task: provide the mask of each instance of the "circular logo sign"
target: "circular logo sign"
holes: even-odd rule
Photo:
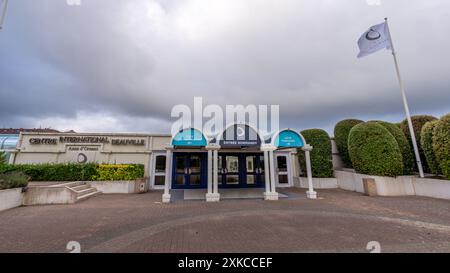
[[[366,35],[366,39],[370,41],[376,40],[381,38],[381,34],[377,31],[371,28],[367,33]]]

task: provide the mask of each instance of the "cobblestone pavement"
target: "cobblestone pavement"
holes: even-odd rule
[[[152,192],[136,195],[102,195],[74,205],[58,205],[22,207],[0,212],[0,252],[65,252],[68,241],[79,241],[82,252],[368,252],[365,247],[369,241],[379,241],[382,252],[450,252],[450,201],[417,197],[369,197],[356,193],[339,190],[319,190],[319,200],[304,199],[304,189],[287,189],[282,191],[291,197],[277,201],[249,200],[225,200],[218,203],[208,203],[201,201],[179,201],[169,204],[161,204],[161,192]]]

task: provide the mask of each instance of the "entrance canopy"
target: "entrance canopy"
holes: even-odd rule
[[[299,148],[304,147],[306,142],[305,141],[302,135],[291,129],[283,129],[273,135],[272,139],[272,143],[270,143],[279,149],[288,148]]]
[[[172,142],[172,146],[177,147],[204,147],[207,145],[207,141],[202,132],[196,129],[192,128],[187,128],[189,129],[183,129],[181,130],[173,137]]]
[[[259,148],[264,141],[263,140],[256,129],[251,126],[247,124],[232,124],[225,129],[222,134],[218,136],[217,142],[221,148]]]

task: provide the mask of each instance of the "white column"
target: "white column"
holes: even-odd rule
[[[171,179],[172,163],[171,165],[172,157],[172,151],[173,147],[169,146],[170,147],[166,147],[166,169],[165,182],[164,193],[162,197],[162,202],[165,203],[170,203],[171,199],[170,191]]]
[[[266,175],[265,173],[266,185],[266,191],[264,194],[264,199],[267,200],[278,200],[278,194],[276,191],[275,184],[274,151],[276,148],[272,146],[264,146],[266,147],[262,147],[262,150],[266,152],[264,152],[265,156],[265,169]]]
[[[307,198],[311,199],[315,199],[317,198],[317,194],[314,190],[313,187],[312,174],[310,156],[310,152],[313,148],[311,145],[307,144],[302,148],[305,151],[306,167],[308,181],[308,185]]]
[[[220,195],[218,191],[218,151],[220,148],[220,146],[213,144],[212,144],[207,147],[208,151],[208,158],[212,157],[210,162],[209,160],[208,162],[212,163],[208,165],[208,192],[206,195],[206,201],[209,202],[216,202],[220,201]],[[210,171],[210,167],[211,165],[211,169]]]

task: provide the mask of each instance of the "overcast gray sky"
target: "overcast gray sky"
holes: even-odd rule
[[[173,105],[181,103],[192,105],[194,96],[202,96],[206,104],[280,104],[281,127],[306,128],[324,128],[330,132],[337,121],[346,118],[398,120],[405,118],[391,54],[386,50],[362,59],[355,58],[358,52],[356,41],[367,28],[382,21],[388,16],[406,87],[412,114],[430,114],[438,116],[450,112],[450,0],[381,0],[381,6],[368,5],[371,0],[92,0],[81,0],[81,6],[68,6],[65,0],[10,0],[4,29],[0,31],[0,127],[50,127],[61,130],[73,129],[82,132],[170,132],[170,111]]]

